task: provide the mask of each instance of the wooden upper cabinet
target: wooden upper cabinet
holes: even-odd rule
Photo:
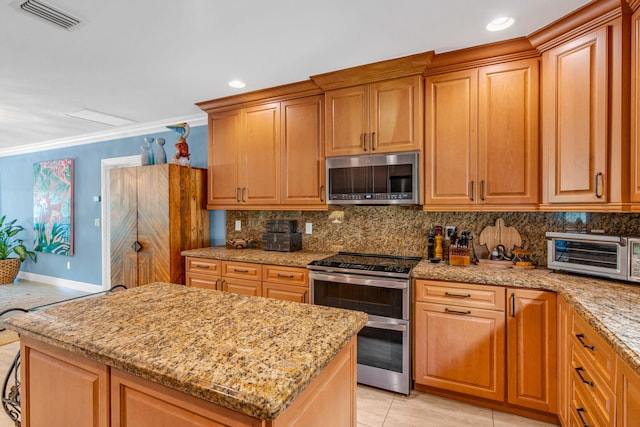
[[[545,193],[544,203],[606,203],[608,199],[606,190],[608,177],[607,170],[608,124],[608,29],[605,27],[584,35],[544,53],[542,58],[543,70],[542,106],[543,116],[542,124],[544,160],[543,164]]]
[[[374,153],[422,150],[422,131],[421,108],[422,76],[412,76],[368,84],[326,91],[326,156],[332,156]]]
[[[631,168],[630,175],[631,179],[630,196],[632,202],[636,203],[640,202],[640,8],[633,15],[631,28],[632,34],[631,38],[632,44],[632,54],[631,59],[632,63],[631,70],[631,163]]]
[[[492,210],[498,205],[505,205],[511,210],[515,204],[520,209],[535,208],[539,201],[538,172],[539,163],[538,154],[538,93],[539,81],[538,60],[534,58],[428,76],[426,82],[425,191],[426,195],[425,210],[436,209],[440,206],[477,209],[479,205],[491,205]]]
[[[319,95],[281,102],[282,176],[282,183],[281,200],[283,205],[324,205],[325,200],[324,123],[323,117],[324,111],[324,97]]]
[[[238,189],[240,186],[238,182],[239,172],[240,124],[241,110],[234,110],[209,115],[208,172],[208,205],[209,209],[214,205],[223,205],[239,203]]]

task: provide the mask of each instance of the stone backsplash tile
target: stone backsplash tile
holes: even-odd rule
[[[418,207],[382,206],[347,206],[343,207],[330,207],[329,211],[320,212],[306,211],[227,211],[226,224],[227,238],[253,238],[256,242],[256,247],[260,248],[262,235],[266,228],[266,221],[273,219],[292,219],[298,221],[298,231],[304,233],[305,222],[313,223],[313,235],[302,234],[303,249],[322,251],[348,251],[368,253],[382,253],[395,255],[426,256],[426,238],[430,226],[456,226],[460,231],[469,229],[476,238],[486,226],[494,225],[498,218],[502,218],[507,226],[515,227],[524,239],[528,240],[533,259],[537,265],[546,265],[546,247],[545,232],[573,230],[579,231],[602,230],[608,234],[640,235],[640,214],[570,213],[556,213],[540,212],[532,213],[510,212],[424,212]],[[242,231],[234,231],[235,220],[242,220]]]

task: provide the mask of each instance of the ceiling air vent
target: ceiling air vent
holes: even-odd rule
[[[50,23],[67,30],[72,31],[77,29],[85,23],[81,19],[47,3],[37,0],[14,0],[9,4],[16,9],[27,13],[39,19]]]

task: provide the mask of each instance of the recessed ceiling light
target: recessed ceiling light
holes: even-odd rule
[[[500,31],[505,29],[509,27],[514,24],[514,18],[505,16],[503,17],[499,17],[491,21],[485,28],[489,31]]]
[[[95,122],[112,126],[117,126],[126,125],[134,123],[134,121],[127,119],[100,112],[87,109],[84,109],[79,111],[65,114],[70,117],[78,118]]]
[[[244,88],[246,85],[246,83],[240,80],[233,80],[229,82],[228,85],[233,88]]]

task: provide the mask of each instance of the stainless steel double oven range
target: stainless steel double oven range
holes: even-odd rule
[[[409,395],[411,378],[410,371],[410,336],[410,305],[411,297],[410,276],[411,270],[421,258],[341,252],[336,255],[312,262],[308,265],[310,284],[310,303],[366,312],[369,316],[367,324],[359,333],[357,339],[357,376],[360,383]]]

